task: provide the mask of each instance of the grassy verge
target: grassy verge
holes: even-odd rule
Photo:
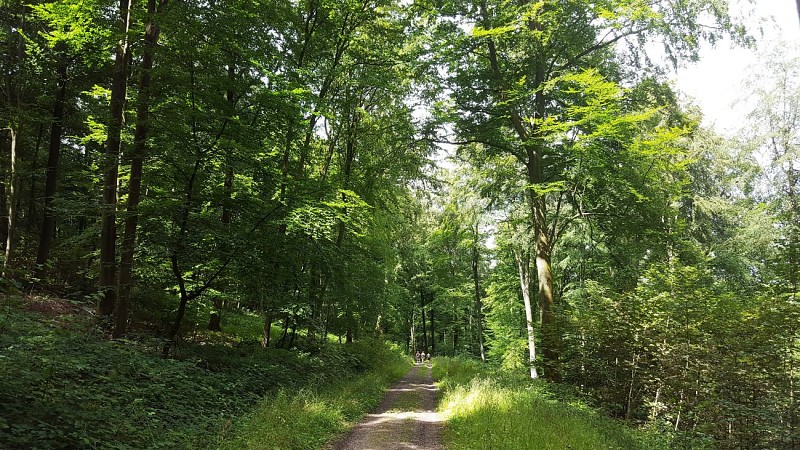
[[[226,439],[238,439],[239,424],[256,416],[250,411],[271,402],[287,415],[290,408],[314,409],[320,400],[333,403],[341,412],[341,423],[349,420],[368,407],[370,402],[361,399],[362,391],[379,390],[384,379],[375,373],[398,371],[403,362],[399,353],[376,341],[349,345],[328,345],[315,353],[261,348],[259,344],[260,319],[243,314],[229,318],[240,322],[239,329],[253,331],[254,335],[233,336],[233,323],[225,334],[204,333],[182,345],[176,359],[164,359],[159,356],[160,340],[144,335],[133,335],[127,340],[110,340],[98,330],[87,306],[77,302],[0,296],[0,448],[54,448],[179,449],[217,447]],[[284,416],[285,421],[317,420],[312,413],[297,420]],[[371,382],[359,388],[357,379],[363,376]],[[342,427],[322,427],[331,435]]]
[[[440,409],[448,420],[445,435],[446,447],[456,449],[502,449],[507,450],[530,449],[606,449],[645,450],[670,448],[665,436],[631,428],[622,423],[604,417],[570,394],[558,391],[556,387],[544,381],[534,381],[526,378],[484,369],[476,362],[459,359],[437,358],[434,362],[434,375],[443,391]]]
[[[220,449],[228,450],[249,449],[276,449],[287,450],[320,448],[334,436],[344,431],[356,422],[367,412],[376,406],[384,395],[384,389],[389,383],[398,379],[409,369],[409,362],[398,359],[384,366],[381,370],[360,377],[335,382],[325,387],[291,393],[283,390],[277,396],[266,399],[236,427],[229,433],[223,436],[219,444]]]

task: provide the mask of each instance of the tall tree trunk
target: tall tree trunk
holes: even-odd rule
[[[410,343],[412,351],[416,352],[418,350],[417,347],[415,324],[414,319],[414,315],[413,310],[411,314],[410,327]]]
[[[8,92],[9,106],[13,105],[15,111],[8,130],[10,139],[10,179],[7,188],[8,197],[6,205],[7,209],[7,217],[5,251],[5,258],[3,264],[3,277],[7,277],[7,270],[11,263],[14,241],[16,223],[18,180],[19,175],[17,170],[18,148],[21,139],[22,115],[23,76],[17,75],[16,82]],[[20,15],[19,30],[15,33],[17,37],[16,46],[16,63],[19,74],[24,74],[23,67],[25,56],[25,42],[23,35],[26,25],[27,7],[23,2],[20,6]]]
[[[151,73],[153,65],[154,55],[160,32],[159,26],[154,23],[155,16],[160,8],[166,4],[168,0],[161,0],[160,4],[156,5],[156,0],[148,0],[147,6],[149,19],[145,26],[144,39],[144,48],[140,71],[139,88],[133,150],[131,154],[131,165],[126,212],[119,270],[119,296],[114,313],[114,324],[113,337],[122,337],[127,332],[128,310],[132,285],[134,256],[139,215],[138,211],[141,195],[141,183],[143,172],[143,162],[147,149],[147,141],[149,129],[149,117],[151,82]]]
[[[560,381],[559,358],[559,332],[557,328],[555,313],[555,294],[551,260],[553,242],[548,234],[546,198],[544,194],[537,192],[536,187],[544,182],[544,163],[541,150],[536,143],[537,125],[533,131],[533,139],[524,133],[519,136],[531,141],[525,146],[527,159],[528,179],[532,223],[535,237],[536,264],[538,281],[538,300],[542,316],[541,325],[542,329],[543,359],[544,376],[553,381]],[[534,97],[534,104],[538,117],[545,117],[546,111],[546,100],[541,86],[544,82],[544,67],[542,61],[537,61],[535,69],[535,83],[539,88]],[[540,29],[541,25],[537,22],[531,21],[528,27]],[[518,123],[517,128],[523,132],[523,127]],[[515,120],[519,120],[518,114],[514,113]]]
[[[223,196],[221,220],[226,233],[230,234],[230,226],[232,222],[232,202],[234,173],[233,162],[233,150],[232,146],[227,146],[225,157],[225,173],[223,183]],[[214,331],[222,331],[221,324],[222,300],[221,296],[215,296],[213,300],[211,313],[209,318],[208,329]],[[231,117],[234,115],[235,99],[235,94],[233,90],[233,86],[235,82],[235,66],[231,63],[228,67],[229,88],[226,93],[226,99],[229,105],[230,109],[229,113]],[[227,251],[231,251],[228,247]]]
[[[10,181],[9,185],[7,206],[8,210],[7,227],[7,237],[5,251],[5,259],[3,265],[3,275],[4,279],[8,274],[8,270],[11,260],[13,248],[16,220],[16,200],[18,179],[17,162],[17,148],[19,137],[19,125],[9,128],[11,142],[10,151]]]
[[[424,291],[420,291],[420,305],[422,326],[423,336],[423,351],[427,352],[429,348],[428,346],[427,331],[426,319],[425,312],[425,300]]]
[[[535,258],[538,280],[538,301],[541,312],[541,318],[543,353],[543,367],[547,378],[556,381],[560,379],[558,368],[558,332],[555,317],[554,304],[555,304],[551,263],[551,248],[547,233],[545,218],[545,199],[541,196],[531,193],[531,200],[535,206],[531,208],[534,215]]]
[[[348,190],[356,151],[356,131],[358,123],[358,113],[354,108],[348,115],[348,131],[346,141],[345,158],[343,172],[344,177],[342,187],[343,190]],[[347,343],[353,342],[354,328],[356,324],[353,315],[351,305],[348,303],[346,307],[346,321],[347,325],[346,338]],[[338,231],[336,241],[336,246],[341,249],[344,239],[346,226],[344,220],[338,219]],[[342,191],[341,198],[344,203],[347,199],[346,195]],[[343,214],[347,215],[347,210],[345,207]]]
[[[25,227],[26,233],[30,233],[36,220],[36,194],[38,163],[39,153],[45,127],[45,124],[40,122],[33,156],[31,160],[30,181],[30,186],[28,198],[28,208],[26,214],[26,220]]]
[[[433,354],[435,353],[435,340],[436,342],[435,333],[435,320],[434,309],[432,305],[429,311],[430,329],[430,353]]]
[[[4,251],[7,240],[8,232],[8,226],[7,207],[8,203],[7,198],[7,186],[8,182],[7,177],[7,172],[4,164],[0,164],[0,214],[2,214],[0,217],[0,246]]]
[[[471,260],[472,272],[474,284],[475,306],[475,313],[477,325],[477,330],[479,349],[481,359],[484,363],[486,361],[485,354],[482,323],[483,319],[482,308],[482,296],[479,271],[478,237],[479,237],[478,223],[474,224]]]
[[[515,250],[514,254],[517,264],[521,290],[523,298],[526,318],[526,324],[528,343],[530,377],[534,379],[538,378],[538,374],[535,363],[536,357],[536,353],[535,338],[533,324],[533,314],[530,296],[530,258],[529,253]]]
[[[63,131],[63,124],[65,113],[65,104],[67,84],[67,62],[66,55],[61,54],[57,70],[58,76],[58,88],[53,109],[46,173],[43,217],[36,263],[36,278],[42,278],[51,248],[55,230],[55,213],[53,206],[57,187],[61,142]],[[56,48],[61,53],[66,51],[65,44],[59,43]]]
[[[98,314],[102,316],[111,315],[117,301],[116,252],[116,221],[117,191],[121,134],[124,122],[124,108],[127,92],[127,78],[130,59],[130,51],[127,37],[131,24],[131,9],[132,0],[120,0],[119,8],[120,16],[118,23],[118,29],[122,36],[117,47],[113,73],[110,106],[110,115],[105,160],[103,164],[104,184],[101,215],[100,262],[99,286],[102,296],[98,305]]]
[[[542,334],[544,375],[552,380],[557,381],[560,376],[558,370],[558,332],[556,325],[554,310],[555,302],[551,261],[552,243],[547,234],[546,200],[544,195],[537,192],[534,187],[544,182],[543,160],[537,141],[538,125],[534,124],[530,130],[515,105],[509,101],[508,106],[508,116],[511,126],[524,146],[525,158],[520,157],[527,170],[528,193],[531,218],[535,236],[535,260],[539,285],[538,298],[542,314]],[[534,63],[534,84],[541,89],[535,93],[534,104],[537,117],[544,118],[546,111],[546,101],[542,88],[545,76],[545,64],[537,59]],[[493,77],[499,88],[503,99],[507,100],[503,78],[495,44],[491,38],[487,42],[489,60]],[[485,29],[491,29],[487,5],[484,0],[479,7]],[[532,15],[526,23],[530,30],[542,31],[542,25]]]
[[[407,319],[406,320],[406,330],[407,330],[405,342],[406,343],[405,347],[407,355],[408,354],[410,354],[411,350],[411,346],[413,330],[413,326],[411,326],[411,321]]]

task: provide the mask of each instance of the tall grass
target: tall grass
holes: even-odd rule
[[[342,380],[333,380],[315,388],[291,392],[283,389],[277,395],[265,398],[244,420],[221,435],[216,447],[222,450],[246,450],[268,449],[293,450],[321,448],[337,434],[346,430],[381,401],[386,386],[404,375],[410,367],[410,360],[402,357],[399,352],[385,351],[383,355],[384,360],[367,374]]]
[[[602,416],[577,399],[556,391],[553,386],[543,381],[536,381],[484,369],[472,361],[436,358],[434,362],[434,373],[444,394],[439,408],[448,420],[444,438],[449,449],[502,449],[506,450],[563,449],[640,449],[644,450],[668,448],[669,442],[665,436],[634,429]]]

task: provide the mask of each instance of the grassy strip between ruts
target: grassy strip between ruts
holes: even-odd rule
[[[563,449],[618,449],[645,450],[669,448],[668,437],[654,432],[635,429],[603,416],[569,394],[557,393],[557,387],[545,382],[485,369],[477,362],[460,359],[436,358],[434,362],[434,376],[443,392],[439,408],[446,418],[445,441],[447,448],[458,449],[550,450]]]
[[[409,361],[397,358],[377,370],[358,377],[337,381],[319,389],[301,390],[296,392],[280,391],[277,396],[266,398],[229,433],[223,436],[218,448],[223,450],[258,449],[292,450],[297,449],[320,449],[336,435],[345,431],[379,403],[388,384],[400,378],[409,368]]]

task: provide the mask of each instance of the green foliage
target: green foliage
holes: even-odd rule
[[[261,401],[255,409],[239,422],[220,436],[217,448],[224,449],[315,449],[320,448],[336,434],[344,431],[358,421],[366,412],[375,407],[383,396],[385,387],[407,372],[409,365],[406,359],[384,357],[378,362],[371,362],[376,370],[352,379],[338,380],[332,383],[320,383],[318,388],[290,393],[281,389],[276,396]],[[379,356],[374,353],[370,356]]]
[[[668,437],[649,431],[634,430],[604,417],[574,396],[542,381],[532,381],[519,375],[512,375],[507,372],[497,372],[473,362],[454,359],[436,358],[434,362],[434,372],[444,393],[440,406],[441,411],[448,419],[445,437],[447,447],[462,449],[527,449],[534,445],[557,449],[591,449],[602,448],[625,449],[670,449]]]
[[[188,345],[182,351],[182,360],[164,359],[147,349],[157,350],[157,342],[128,340],[106,341],[82,314],[83,304],[52,300],[24,300],[4,296],[0,313],[0,325],[3,363],[0,367],[0,446],[8,448],[75,448],[92,447],[115,448],[201,448],[223,436],[231,437],[230,425],[266,395],[267,402],[285,402],[287,398],[308,398],[307,390],[327,392],[327,401],[348,420],[354,420],[375,402],[385,384],[407,368],[407,362],[399,357],[396,349],[390,349],[378,342],[365,342],[350,346],[333,346],[316,355],[263,348],[251,340],[230,344],[209,342],[205,345]],[[321,442],[343,426],[338,421],[329,434],[316,437]],[[48,314],[26,312],[22,309],[41,309]],[[341,384],[329,389],[330,380],[342,380]],[[361,398],[353,393],[370,392]]]
[[[775,54],[764,65],[769,86],[756,89],[747,140],[724,140],[699,128],[700,117],[685,110],[648,50],[656,41],[673,64],[695,58],[701,44],[729,37],[745,45],[749,40],[723,0],[394,1],[386,0],[158,2],[157,11],[146,12],[147,2],[132,2],[132,30],[121,36],[119,4],[103,0],[9,1],[3,3],[0,116],[17,135],[17,161],[2,163],[2,204],[17,209],[15,229],[0,231],[13,250],[0,284],[4,293],[32,289],[82,301],[3,301],[0,328],[0,445],[16,447],[196,447],[219,438],[234,447],[319,445],[375,401],[385,377],[349,378],[399,364],[369,338],[383,336],[437,354],[480,356],[510,372],[528,367],[521,287],[536,293],[535,264],[553,291],[555,320],[533,296],[533,342],[556,356],[534,362],[561,365],[564,381],[577,386],[611,415],[675,431],[675,446],[797,447],[798,276],[800,254],[797,59]],[[134,129],[146,130],[142,196],[135,247],[129,340],[109,341],[81,311],[97,299],[99,195],[104,173],[114,46],[126,41],[132,50],[117,197],[129,199]],[[479,406],[453,417],[460,428],[474,419],[486,425],[464,433],[477,445],[494,445],[492,416],[509,418],[505,426],[526,428],[515,409],[584,431],[573,445],[640,445],[592,418],[545,399],[554,388],[503,375],[490,383],[479,366],[454,359],[437,365],[455,405],[474,394]],[[45,172],[59,174],[52,204],[54,243],[47,262],[31,277],[43,224]],[[171,361],[151,354],[184,306]],[[455,141],[452,174],[434,168],[434,142]],[[144,71],[144,24],[160,28],[152,71]],[[205,330],[211,312],[221,313],[222,332]],[[230,425],[265,395],[269,395],[242,424]],[[264,327],[277,348],[261,349]],[[64,118],[54,108],[63,94]],[[46,169],[59,150],[59,167]],[[331,341],[357,340],[343,349]],[[770,159],[762,169],[754,154]]]

